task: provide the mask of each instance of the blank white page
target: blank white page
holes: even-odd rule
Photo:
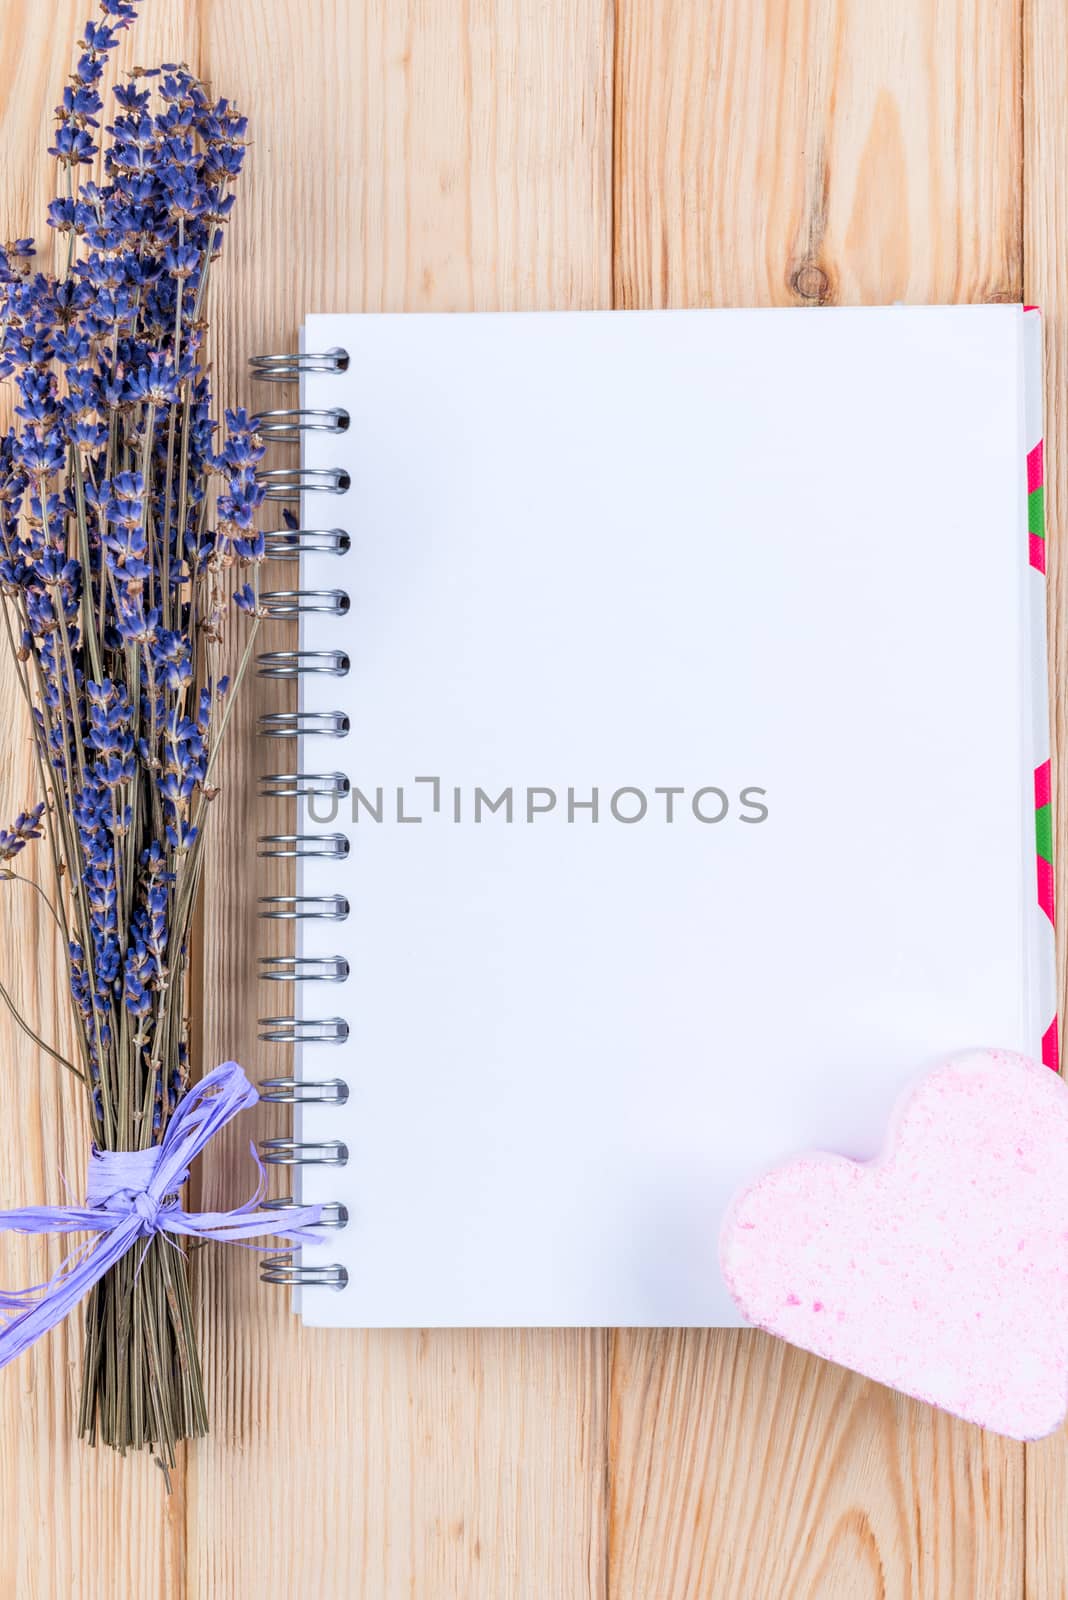
[[[732,1325],[738,1320],[717,1268],[717,1229],[731,1191],[782,1156],[816,1146],[865,1158],[876,1151],[901,1085],[942,1053],[988,1043],[1039,1054],[1034,978],[1033,664],[1028,605],[1021,311],[1019,307],[495,315],[309,316],[305,348],[348,350],[348,373],[307,379],[304,404],[348,410],[348,432],[308,436],[305,463],[349,473],[347,495],[305,495],[302,525],[350,531],[350,553],[306,559],[302,583],[349,592],[347,618],[305,620],[303,647],[345,649],[349,674],[304,680],[303,707],[348,713],[348,739],[304,741],[303,771],[344,770],[372,807],[299,826],[349,833],[345,864],[305,867],[302,892],[347,894],[347,922],[303,924],[303,952],[345,954],[352,974],[344,986],[306,985],[304,1014],[346,1016],[348,1043],[305,1047],[300,1071],[349,1083],[345,1108],[304,1108],[300,1136],[345,1140],[348,1165],[304,1170],[303,1198],[345,1202],[351,1222],[304,1258],[347,1265],[347,1289],[303,1291],[304,1320],[321,1325]]]

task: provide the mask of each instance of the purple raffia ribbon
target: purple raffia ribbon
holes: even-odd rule
[[[139,1241],[160,1234],[242,1243],[252,1238],[274,1236],[295,1244],[316,1242],[316,1236],[305,1231],[319,1221],[321,1206],[308,1206],[272,1216],[258,1210],[266,1188],[264,1167],[251,1147],[260,1174],[256,1191],[246,1203],[228,1212],[189,1213],[180,1206],[177,1192],[189,1177],[189,1165],[226,1123],[259,1100],[259,1094],[237,1063],[230,1061],[214,1069],[188,1092],[171,1116],[159,1145],[141,1151],[90,1151],[86,1207],[32,1207],[0,1212],[0,1230],[34,1233],[92,1232],[99,1237],[74,1249],[45,1286],[0,1294],[0,1317],[9,1317],[0,1330],[0,1368],[6,1365],[67,1316],[80,1299]]]

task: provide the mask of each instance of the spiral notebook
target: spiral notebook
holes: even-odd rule
[[[297,1172],[301,1200],[325,1204],[322,1243],[266,1270],[295,1288],[305,1322],[329,1326],[730,1325],[738,1319],[717,1269],[717,1231],[729,1195],[770,1163],[805,1147],[873,1155],[902,1084],[942,1053],[992,1043],[1055,1062],[1038,313],[993,307],[615,313],[308,316],[299,356],[258,358],[260,377],[301,381],[299,412],[263,417],[269,438],[302,438],[300,469],[276,453],[264,480],[275,498],[302,490],[300,528],[270,534],[269,554],[300,559],[300,580],[265,581],[267,609],[300,619],[299,647],[260,659],[281,695],[260,754],[268,791],[295,794],[293,837],[267,846],[297,855],[296,892],[261,909],[294,925],[293,953],[264,959],[265,1035],[297,1041],[294,1075],[266,1092],[296,1102],[293,1134],[264,1152]]]

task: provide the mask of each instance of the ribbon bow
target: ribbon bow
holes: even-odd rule
[[[62,1320],[76,1304],[138,1241],[158,1233],[234,1242],[271,1235],[294,1244],[315,1242],[315,1236],[305,1231],[319,1221],[320,1206],[294,1208],[283,1217],[258,1211],[265,1189],[264,1167],[251,1147],[260,1174],[256,1191],[246,1203],[228,1212],[190,1212],[182,1208],[177,1193],[188,1178],[190,1163],[233,1116],[255,1104],[260,1096],[236,1062],[223,1063],[197,1083],[179,1103],[158,1146],[138,1151],[90,1151],[86,1207],[32,1207],[0,1212],[0,1230],[34,1233],[94,1232],[98,1237],[72,1251],[45,1286],[0,1294],[0,1313],[10,1317],[0,1331],[0,1368]]]

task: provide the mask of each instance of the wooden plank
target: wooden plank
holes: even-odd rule
[[[377,0],[364,6],[277,1],[251,15],[246,0],[222,0],[203,10],[202,61],[215,85],[252,112],[254,146],[223,280],[228,315],[217,355],[226,394],[248,393],[243,364],[253,351],[292,348],[303,311],[599,306],[610,302],[611,9],[605,0],[560,0],[537,6],[481,0]],[[190,1596],[309,1593],[329,1597],[577,1597],[603,1594],[605,1336],[588,1332],[332,1334],[299,1328],[282,1292],[259,1287],[254,1259],[234,1252],[204,1254],[204,1323],[215,1437],[191,1455],[188,1515]],[[285,1067],[285,1053],[256,1045],[256,956],[269,947],[252,911],[259,884],[254,837],[269,821],[254,799],[255,773],[265,765],[250,739],[253,713],[280,702],[257,684],[245,707],[226,769],[215,846],[216,881],[205,916],[206,1065],[234,1054],[260,1076]],[[204,1197],[211,1204],[231,1203],[248,1191],[250,1118],[211,1160]],[[265,1112],[256,1133],[281,1129]]]
[[[0,1591],[27,1600],[62,1600],[76,1593],[92,1600],[132,1593],[177,1599],[184,1591],[184,1480],[180,1469],[169,1501],[158,1469],[147,1455],[124,1460],[76,1441],[83,1319],[77,1314],[0,1375]],[[54,239],[44,222],[46,203],[57,192],[55,165],[45,152],[53,137],[52,114],[72,65],[75,41],[91,8],[82,0],[55,0],[48,8],[9,1],[0,9],[0,68],[7,91],[0,102],[0,147],[4,152],[4,175],[0,193],[0,238],[34,234],[48,267]],[[62,1202],[83,1191],[89,1130],[80,1089],[43,1053],[35,1049],[0,1007],[0,1094],[6,1109],[4,1138],[0,1141],[0,1206]],[[13,989],[22,1014],[43,1037],[75,1053],[63,954],[32,890],[10,882],[0,886],[0,946],[5,958],[0,980]],[[4,649],[0,662],[0,826],[40,796],[29,743],[27,715]],[[118,51],[119,63],[188,55],[192,36],[182,0],[157,0]],[[0,1235],[0,1285],[39,1283],[60,1263],[64,1242]],[[51,890],[48,857],[28,848],[18,866]],[[0,403],[2,427],[11,424],[11,395],[5,392]]]
[[[1068,904],[1068,843],[1064,828],[1068,812],[1068,701],[1064,689],[1068,650],[1068,569],[1061,536],[1065,523],[1068,477],[1068,407],[1064,398],[1068,372],[1068,266],[1064,246],[1068,221],[1068,178],[1063,157],[1068,86],[1068,18],[1063,7],[1023,0],[1024,93],[1023,212],[1024,296],[1042,308],[1045,339],[1045,464],[1048,571],[1048,613],[1053,744],[1054,808],[1057,821],[1055,864],[1057,874],[1059,1009],[1064,1018],[1068,985],[1066,975],[1065,909]],[[1068,1430],[1062,1429],[1051,1438],[1027,1447],[1025,1520],[1026,1600],[1068,1592],[1068,1544],[1064,1532],[1068,1487]]]
[[[885,1596],[1018,1596],[1022,1590],[1021,1449],[751,1330],[729,1332],[621,1332],[615,1336],[612,1370],[610,1593],[614,1600],[656,1594],[675,1600],[711,1596],[879,1600]]]
[[[760,0],[705,7],[686,0],[620,0],[616,27],[615,300],[626,307],[1016,299],[1020,292],[1020,119],[1019,0],[958,0],[939,6],[916,0],[891,8],[827,0]]]
[[[770,0],[708,8],[678,0],[621,0],[617,10],[615,101],[615,297],[624,306],[859,303],[1020,297],[1020,13],[1014,0],[960,0],[936,8],[918,0],[891,9],[825,0]],[[1023,1451],[755,1334],[620,1332],[614,1337],[611,1377],[609,1589],[613,1599],[790,1596],[1018,1596],[1022,1591]]]
[[[322,1594],[540,1596],[603,1593],[605,1343],[597,1334],[303,1335],[277,1297],[255,1285],[254,1264],[233,1252],[206,1260],[202,1280],[216,1438],[195,1452],[189,1492],[163,1504],[156,1469],[72,1444],[81,1330],[76,1320],[44,1342],[0,1383],[0,1588],[21,1597],[276,1593],[314,1583]],[[714,9],[684,0],[619,0],[615,299],[631,305],[1014,297],[1020,292],[1020,155],[1025,163],[1026,295],[1046,307],[1051,592],[1064,596],[1056,533],[1064,508],[1064,203],[1059,168],[1067,38],[1058,9],[1025,0],[1026,141],[1021,151],[1016,5],[997,0],[877,9],[833,0],[769,0]],[[224,394],[242,396],[244,356],[291,339],[302,309],[605,305],[610,297],[611,5],[410,1],[359,8],[325,0],[313,18],[293,1],[216,0],[210,8],[153,0],[122,53],[140,61],[184,57],[249,106],[258,137],[226,282],[234,312],[218,351]],[[1023,1590],[1021,1453],[755,1335],[621,1334],[612,1337],[611,1575],[613,1596],[1015,1594]],[[52,186],[42,150],[86,0],[1,0],[0,63],[12,92],[0,107],[5,164],[0,236],[34,230]],[[266,947],[249,919],[257,828],[249,705],[228,772],[216,850],[240,886],[240,904],[209,906],[206,1051],[273,1066],[254,1046],[255,956]],[[2,1203],[61,1198],[59,1167],[77,1190],[85,1158],[77,1104],[6,1020],[0,1017],[0,1090],[27,1121],[0,1149]],[[1026,1592],[1036,1600],[1067,1588],[1062,1527],[1068,1460],[1057,1438],[1027,1451]],[[19,1001],[41,1027],[66,1016],[63,972],[33,905],[0,893],[0,945],[39,951],[34,972],[11,960]],[[32,796],[25,736],[15,713],[0,725],[0,823]],[[0,1282],[39,1280],[59,1251],[0,1237]],[[227,1204],[245,1191],[245,1128],[214,1165],[205,1198]],[[1065,663],[1064,605],[1054,607],[1053,681]],[[0,704],[16,705],[4,663]]]

